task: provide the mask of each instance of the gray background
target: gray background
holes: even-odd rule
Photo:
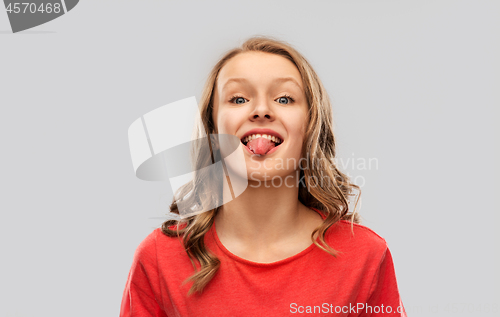
[[[364,223],[386,239],[393,254],[400,291],[409,316],[499,316],[488,311],[500,298],[498,230],[499,152],[498,147],[499,65],[499,1],[317,1],[175,2],[151,1],[83,1],[61,18],[27,31],[11,35],[6,12],[0,8],[0,83],[2,166],[0,211],[0,316],[117,316],[135,248],[147,234],[160,225],[170,199],[168,183],[141,181],[134,176],[127,139],[127,128],[138,117],[165,104],[195,95],[198,100],[207,73],[221,54],[253,34],[273,35],[296,46],[315,67],[332,97],[340,158],[377,158],[378,169],[352,171],[352,175],[364,176],[362,213]]]

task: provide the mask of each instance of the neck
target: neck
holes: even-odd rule
[[[230,240],[253,245],[264,245],[270,241],[280,241],[288,239],[299,232],[306,230],[306,226],[310,224],[311,215],[316,213],[303,205],[298,199],[298,187],[290,187],[286,186],[276,187],[271,184],[261,182],[257,188],[256,184],[249,181],[247,189],[240,195],[234,199],[220,207],[215,219],[215,223],[218,235]],[[224,192],[224,194],[231,198],[231,194]]]

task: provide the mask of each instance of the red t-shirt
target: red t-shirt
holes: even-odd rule
[[[213,226],[205,236],[206,247],[221,260],[220,268],[201,294],[186,296],[192,282],[183,285],[184,281],[195,272],[179,238],[164,235],[160,228],[156,229],[143,240],[136,250],[122,299],[120,317],[131,316],[138,317],[155,316],[192,316],[199,317],[218,316],[291,316],[299,314],[330,316],[406,316],[399,294],[392,258],[385,240],[365,226],[354,224],[351,232],[351,222],[341,220],[328,229],[325,241],[340,254],[336,258],[313,245],[293,256],[273,263],[258,263],[246,260],[231,253],[222,245]]]

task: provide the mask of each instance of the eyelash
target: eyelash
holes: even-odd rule
[[[286,95],[281,96],[278,98],[276,99],[279,99],[283,97],[288,98],[290,101],[290,103],[294,103],[295,101],[295,99],[289,95],[285,94]],[[235,95],[229,99],[229,102],[233,103],[235,99],[240,98],[247,99],[243,97],[238,95]]]

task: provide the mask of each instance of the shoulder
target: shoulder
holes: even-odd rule
[[[327,242],[336,250],[355,253],[359,256],[363,254],[375,258],[382,258],[388,248],[386,240],[374,231],[366,226],[350,222],[346,220],[340,220],[328,229],[326,237]]]
[[[336,250],[341,250],[343,249],[359,253],[357,254],[364,253],[373,256],[379,255],[383,257],[387,249],[387,241],[374,231],[366,226],[345,220],[339,220],[328,229],[325,235],[325,240],[330,246]],[[308,207],[319,213],[322,218],[325,219],[325,214],[320,210],[313,207]]]
[[[171,237],[162,232],[162,228],[156,228],[143,239],[140,243],[136,249],[134,256],[137,262],[142,263],[148,262],[151,263],[156,263],[159,259],[159,257],[171,256],[173,255],[186,254],[180,237]]]
[[[336,230],[341,233],[345,234],[349,233],[355,239],[357,235],[359,239],[360,238],[367,240],[376,244],[386,244],[385,239],[378,234],[373,230],[366,226],[356,223],[351,222],[346,220],[340,220],[330,228]]]
[[[180,242],[181,236],[178,237],[176,236],[173,237],[168,235],[163,232],[161,227],[153,230],[140,244],[138,248],[139,249],[149,250],[154,249],[158,249],[158,247],[167,245],[171,244],[176,245]],[[177,227],[182,228],[182,225],[173,225],[168,227],[168,229],[175,231]]]
[[[139,259],[149,259],[156,256],[156,243],[158,234],[161,229],[157,228],[147,235],[140,243],[136,249],[135,253],[135,257]]]

